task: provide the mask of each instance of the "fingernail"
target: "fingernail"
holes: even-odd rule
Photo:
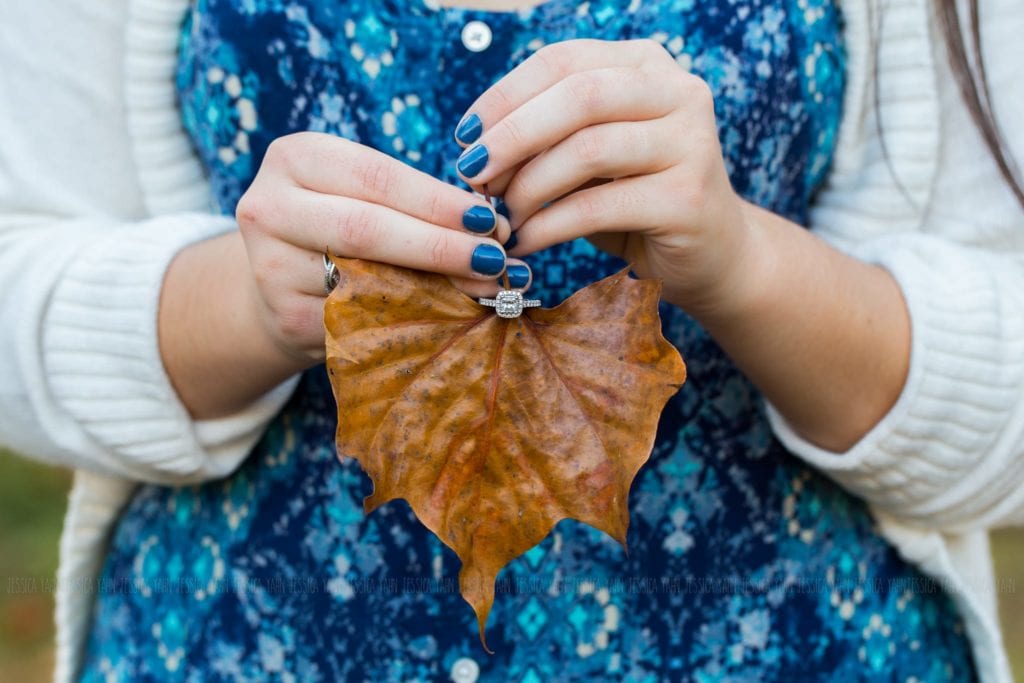
[[[464,144],[470,144],[476,141],[480,136],[482,132],[482,122],[478,115],[474,113],[469,115],[462,120],[456,129],[455,136],[458,141]]]
[[[486,147],[480,143],[464,151],[457,161],[457,168],[462,175],[467,178],[472,178],[481,172],[488,162],[489,155]]]
[[[497,213],[505,217],[506,219],[510,219],[510,212],[508,208],[503,199],[498,198],[496,204],[495,209]]]
[[[469,230],[480,234],[487,233],[494,229],[496,222],[496,217],[494,211],[487,207],[483,206],[473,206],[464,213],[462,219],[463,226]]]
[[[516,288],[523,288],[528,285],[530,278],[530,271],[529,267],[523,264],[512,264],[507,267],[506,271],[511,287]]]
[[[516,245],[518,241],[517,236],[515,232],[511,232],[509,237],[503,245],[507,251],[508,250],[513,249]]]
[[[501,273],[505,266],[505,256],[501,249],[491,244],[480,244],[473,250],[471,261],[471,266],[473,270],[479,274],[487,276],[495,276]]]

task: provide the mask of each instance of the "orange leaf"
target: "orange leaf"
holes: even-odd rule
[[[629,519],[627,499],[632,480],[650,455],[661,410],[685,379],[685,366],[677,350],[662,337],[657,306],[661,287],[659,281],[630,279],[625,270],[583,289],[554,309],[527,309],[519,318],[505,319],[457,290],[444,277],[366,261],[334,258],[342,279],[326,302],[327,366],[338,407],[337,447],[340,455],[356,457],[375,485],[364,506],[367,513],[391,499],[405,498],[419,519],[461,559],[460,590],[477,614],[481,640],[493,601],[496,576],[505,565],[541,541],[561,518],[575,518],[604,531],[624,546]]]

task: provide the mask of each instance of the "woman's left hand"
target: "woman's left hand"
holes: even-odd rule
[[[486,184],[491,195],[503,197],[517,241],[508,253],[520,256],[584,235],[602,249],[628,260],[640,276],[663,278],[665,298],[694,312],[716,309],[733,294],[747,267],[743,263],[749,241],[742,201],[731,187],[719,146],[712,94],[706,82],[682,69],[662,46],[653,40],[617,41],[575,40],[545,46],[486,91],[471,106],[456,132],[456,139],[466,147],[457,164],[460,175],[478,190]]]

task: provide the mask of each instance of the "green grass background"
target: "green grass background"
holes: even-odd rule
[[[9,577],[35,577],[40,580],[53,577],[56,569],[58,541],[70,478],[66,471],[35,464],[0,451],[0,681],[31,683],[50,680],[53,666],[52,596],[45,590],[25,593],[9,590]],[[1017,680],[1024,681],[1024,529],[1011,529],[993,533],[994,554],[999,577],[1008,580],[1000,599],[1000,610],[1006,639]]]

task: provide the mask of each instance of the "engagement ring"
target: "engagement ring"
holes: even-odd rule
[[[537,300],[525,300],[519,291],[505,290],[499,292],[495,299],[483,298],[478,299],[478,302],[483,305],[495,308],[498,316],[504,318],[515,318],[520,316],[524,308],[535,307],[542,306],[541,301]]]

